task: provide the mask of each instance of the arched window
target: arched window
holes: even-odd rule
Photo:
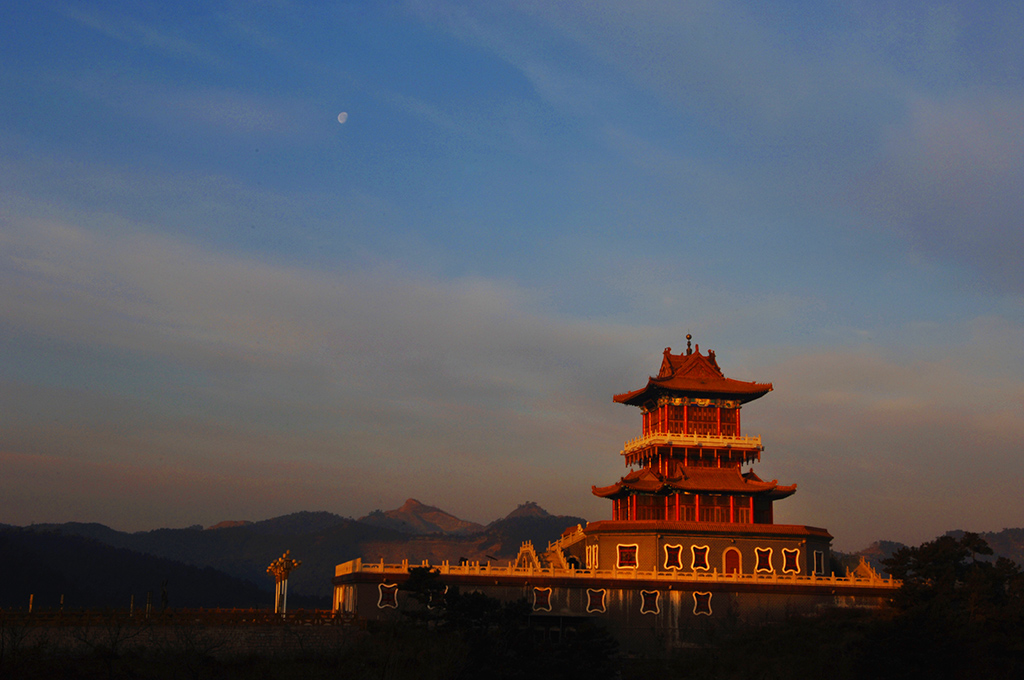
[[[724,553],[723,558],[724,574],[737,574],[741,573],[741,568],[742,560],[740,551],[733,547],[729,547]]]

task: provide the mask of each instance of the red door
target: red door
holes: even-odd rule
[[[736,548],[730,548],[725,552],[724,559],[724,572],[727,574],[736,574],[740,573],[741,554]]]

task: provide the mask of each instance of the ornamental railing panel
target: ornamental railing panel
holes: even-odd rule
[[[775,583],[813,586],[828,585],[857,585],[897,589],[903,582],[894,578],[821,575],[805,575],[789,573],[723,573],[716,571],[655,570],[647,571],[636,569],[596,569],[516,567],[511,563],[501,566],[477,562],[469,562],[462,564],[452,564],[446,561],[432,566],[426,560],[420,564],[411,564],[408,560],[395,564],[363,562],[356,567],[355,560],[336,567],[336,576],[360,572],[397,575],[408,574],[410,566],[437,569],[440,575],[495,576],[515,577],[520,576],[540,576],[587,580],[597,578],[619,580],[642,580],[672,582],[712,582]]]
[[[653,445],[668,446],[685,446],[715,448],[730,448],[763,450],[761,436],[732,436],[661,432],[653,432],[642,436],[626,441],[621,453],[625,456],[633,452]]]

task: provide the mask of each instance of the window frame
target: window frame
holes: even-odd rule
[[[552,587],[533,587],[533,611],[551,611],[551,605]]]
[[[593,589],[587,588],[587,595],[588,598],[586,611],[589,613],[604,613],[606,610],[606,605],[607,589]],[[599,600],[595,605],[595,598]]]
[[[639,544],[635,543],[630,544],[617,544],[616,567],[618,569],[630,569],[637,570],[639,567]],[[633,565],[623,565],[624,548],[628,554],[629,549],[632,549],[633,561]]]
[[[377,605],[379,609],[390,608],[398,609],[398,583],[393,584],[381,583],[378,586],[379,595]]]
[[[710,571],[710,549],[708,545],[699,546],[695,545],[691,545],[692,560],[691,565],[691,570],[695,572],[699,570],[706,571]],[[702,551],[702,558],[703,566],[698,566],[698,551]]]
[[[712,611],[711,603],[712,597],[712,593],[709,591],[696,591],[693,593],[694,603],[693,615],[701,615],[712,616]]]
[[[665,556],[664,563],[664,568],[667,570],[675,570],[679,571],[683,569],[682,558],[682,554],[683,546],[680,544],[667,544],[663,546]],[[674,562],[676,564],[670,564],[670,549],[674,550],[676,553]]]
[[[641,614],[660,614],[660,591],[656,590],[640,590],[641,600],[641,606],[640,608]],[[651,599],[653,596],[653,609],[651,606],[652,602]]]
[[[800,548],[795,548],[791,549],[783,548],[781,552],[783,557],[783,573],[790,574],[800,574]]]

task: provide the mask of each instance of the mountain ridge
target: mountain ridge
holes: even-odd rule
[[[399,509],[384,511],[376,510],[356,521],[413,534],[431,534],[435,533],[454,534],[470,534],[484,531],[485,527],[477,523],[461,519],[434,506],[427,505],[410,497]]]
[[[323,511],[303,511],[257,521],[229,519],[204,528],[200,525],[176,529],[166,528],[127,533],[97,523],[77,522],[38,524],[22,527],[0,524],[0,531],[22,531],[73,536],[202,569],[209,568],[269,588],[266,566],[287,550],[304,564],[290,577],[290,592],[318,598],[328,597],[336,565],[355,558],[393,563],[408,558],[411,562],[472,561],[503,563],[514,559],[522,543],[529,540],[541,551],[567,528],[588,523],[581,517],[552,515],[534,502],[523,502],[505,516],[484,526],[464,520],[412,498],[393,511],[370,513],[367,517],[384,517],[384,522],[358,520]],[[880,573],[884,573],[882,562],[905,544],[881,539],[854,553],[833,552],[837,573],[845,568],[854,569],[862,556]],[[1024,565],[1024,528],[980,533],[998,555]],[[17,556],[0,554],[0,560],[12,560]],[[963,530],[953,530],[946,534],[961,535]]]
[[[258,521],[232,520],[212,524],[213,530],[197,525],[178,529],[164,528],[130,533],[119,531],[98,523],[37,524],[24,527],[26,531],[84,538],[114,548],[124,549],[200,568],[211,568],[256,584],[271,583],[265,568],[287,549],[303,565],[291,574],[289,592],[316,597],[329,597],[335,565],[358,557],[375,561],[397,562],[402,560],[439,562],[445,560],[501,561],[514,559],[523,540],[530,540],[540,547],[556,537],[568,526],[586,522],[580,517],[552,516],[538,506],[518,515],[515,510],[506,517],[484,526],[462,520],[441,510],[410,499],[398,510],[432,519],[437,530],[430,533],[415,533],[417,527],[407,526],[402,530],[349,518],[325,511],[303,511]],[[479,527],[475,532],[458,531],[468,526]],[[0,560],[13,557],[0,554]],[[452,532],[441,530],[446,525]]]

